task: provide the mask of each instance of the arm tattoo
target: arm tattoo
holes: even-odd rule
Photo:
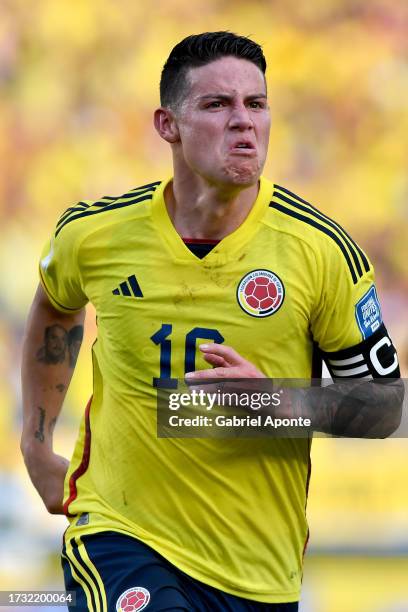
[[[39,420],[38,428],[35,432],[34,434],[35,438],[39,440],[42,444],[44,441],[44,433],[45,413],[46,415],[45,409],[40,406],[39,405],[38,409],[40,413]]]
[[[68,338],[67,330],[61,324],[55,324],[45,328],[44,337],[44,344],[38,351],[36,356],[37,360],[45,364],[57,364],[62,363],[65,361]]]
[[[77,325],[68,330],[59,324],[54,324],[45,328],[44,337],[44,344],[37,352],[36,357],[38,361],[48,365],[52,364],[54,365],[64,363],[68,357],[68,366],[74,369],[83,337],[83,325]],[[61,384],[56,387],[62,392],[64,388],[61,389]]]
[[[69,363],[70,367],[74,368],[77,360],[83,337],[83,325],[75,325],[68,333],[68,343]]]
[[[309,408],[314,429],[337,436],[369,438],[376,437],[382,438],[391,435],[399,426],[401,419],[404,390],[403,382],[399,379],[390,380],[377,378],[371,381],[354,380],[342,381],[337,380],[334,384],[324,388],[312,388],[304,391]]]

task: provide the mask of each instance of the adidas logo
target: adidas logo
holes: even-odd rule
[[[113,290],[112,293],[115,295],[121,295],[130,297],[134,296],[135,297],[144,297],[140,287],[138,283],[135,275],[130,275],[127,280],[120,283],[119,287]]]

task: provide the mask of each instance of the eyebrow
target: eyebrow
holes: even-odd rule
[[[211,94],[208,94],[201,96],[198,97],[199,100],[213,99],[214,98],[226,100],[230,100],[233,96],[234,95],[219,93],[215,93]],[[245,97],[246,100],[257,99],[261,98],[266,99],[267,99],[267,95],[264,93],[258,93],[254,94],[251,94]]]

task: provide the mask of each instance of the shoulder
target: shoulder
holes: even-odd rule
[[[87,235],[102,228],[108,228],[115,224],[126,220],[131,216],[139,216],[148,213],[147,208],[142,204],[152,199],[154,193],[161,181],[157,181],[134,188],[119,196],[105,196],[95,201],[84,200],[69,208],[62,214],[57,223],[54,236],[56,238],[60,235],[78,237]]]
[[[269,223],[281,231],[288,233],[303,241],[307,242],[313,251],[318,255],[318,259],[324,263],[328,263],[333,260],[346,266],[354,285],[372,268],[365,253],[344,229],[334,220],[326,215],[306,200],[288,189],[274,183],[272,197],[269,206]]]

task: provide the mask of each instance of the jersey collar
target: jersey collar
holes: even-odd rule
[[[271,200],[273,191],[273,183],[263,177],[260,178],[260,186],[257,198],[248,216],[238,228],[220,241],[208,255],[201,259],[195,256],[184,243],[182,238],[177,232],[169,216],[163,195],[166,187],[173,177],[171,177],[161,183],[155,191],[151,202],[152,220],[166,247],[175,261],[194,262],[198,265],[207,266],[220,266],[235,258],[245,244],[253,237],[259,226],[259,222],[263,217]]]

